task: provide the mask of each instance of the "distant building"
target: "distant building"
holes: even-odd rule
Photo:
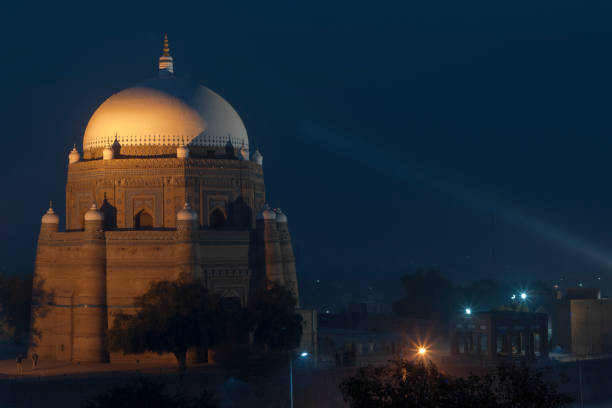
[[[548,316],[542,313],[507,311],[493,311],[487,312],[466,314],[452,322],[450,333],[450,349],[452,356],[461,356],[471,358],[489,359],[526,358],[524,359],[544,358],[548,357]]]
[[[592,288],[567,288],[565,297],[558,300],[555,318],[555,344],[561,347],[563,351],[582,356],[590,356],[606,354],[612,354],[612,300],[601,297],[601,290]]]
[[[347,312],[340,314],[319,314],[319,324],[318,328],[319,342],[319,361],[320,365],[351,366],[378,365],[387,364],[391,358],[414,358],[418,349],[417,344],[422,343],[436,349],[435,353],[439,356],[448,335],[448,321],[442,321],[404,318],[390,315],[361,315],[360,319],[355,319],[353,313]],[[357,309],[365,307],[362,303]]]

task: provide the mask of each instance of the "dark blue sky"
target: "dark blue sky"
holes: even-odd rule
[[[456,281],[489,275],[510,280],[538,277],[553,283],[563,276],[574,282],[601,276],[605,283],[612,279],[612,189],[611,174],[612,7],[604,2],[471,2],[444,1],[405,4],[338,2],[267,5],[257,2],[201,2],[184,5],[84,3],[63,7],[59,3],[33,4],[3,10],[1,59],[3,140],[0,263],[6,270],[31,270],[40,218],[52,198],[63,212],[67,154],[73,142],[80,144],[89,116],[109,95],[155,74],[164,31],[168,32],[177,75],[188,74],[225,97],[242,116],[253,145],[262,149],[269,202],[288,213],[302,282],[371,273],[374,280],[396,281],[398,275],[419,266],[436,266]]]

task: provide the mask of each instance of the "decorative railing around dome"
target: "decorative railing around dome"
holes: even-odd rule
[[[115,154],[115,158],[128,158],[147,157],[151,158],[158,157],[165,157],[167,158],[176,157],[178,145],[116,145],[113,147]],[[217,158],[238,159],[238,149],[234,148],[233,152],[226,146],[188,146],[191,157],[208,158],[212,157]],[[83,160],[101,159],[103,155],[103,151],[105,147],[98,147],[89,149],[84,151]]]
[[[89,150],[102,149],[114,142],[122,146],[178,146],[184,144],[190,147],[225,147],[228,143],[237,148],[249,148],[248,144],[238,138],[234,138],[230,135],[220,136],[215,136],[204,133],[196,136],[172,135],[145,135],[143,136],[117,135],[110,137],[106,140],[97,139],[93,140],[85,140],[83,146],[84,150]]]

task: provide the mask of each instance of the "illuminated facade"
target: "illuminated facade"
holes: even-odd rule
[[[284,284],[298,294],[295,265],[286,214],[266,206],[262,155],[256,151],[251,155],[246,130],[236,111],[221,97],[212,91],[189,80],[176,77],[166,37],[158,76],[111,96],[93,113],[84,135],[82,156],[75,147],[70,153],[66,189],[66,209],[65,232],[59,232],[59,219],[51,207],[42,219],[35,264],[35,286],[52,298],[44,315],[35,317],[34,326],[40,335],[35,347],[41,358],[80,362],[101,362],[137,358],[107,353],[105,335],[117,311],[131,311],[134,298],[146,291],[153,281],[177,278],[182,272],[200,277],[211,291],[219,294],[227,301],[245,305],[253,291],[263,287],[266,279]],[[136,356],[141,361],[159,356]],[[40,301],[35,292],[34,302]]]

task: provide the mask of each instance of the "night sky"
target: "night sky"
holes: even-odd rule
[[[177,5],[148,3],[139,5],[103,3],[62,6],[58,3],[31,3],[2,11],[2,90],[2,199],[0,203],[0,267],[4,271],[31,272],[40,220],[52,198],[63,222],[67,155],[74,142],[79,146],[89,117],[108,96],[155,74],[164,32],[168,33],[177,75],[188,75],[225,97],[243,118],[253,147],[262,151],[269,203],[286,211],[297,257],[299,277],[307,305],[317,303],[314,283],[348,280],[381,287],[396,285],[401,274],[419,267],[437,267],[456,282],[490,276],[505,280],[540,278],[551,284],[601,283],[607,289],[612,281],[612,120],[612,6],[607,2],[550,1],[532,2],[412,2],[407,5],[379,2],[285,2],[276,5],[219,1]]]

